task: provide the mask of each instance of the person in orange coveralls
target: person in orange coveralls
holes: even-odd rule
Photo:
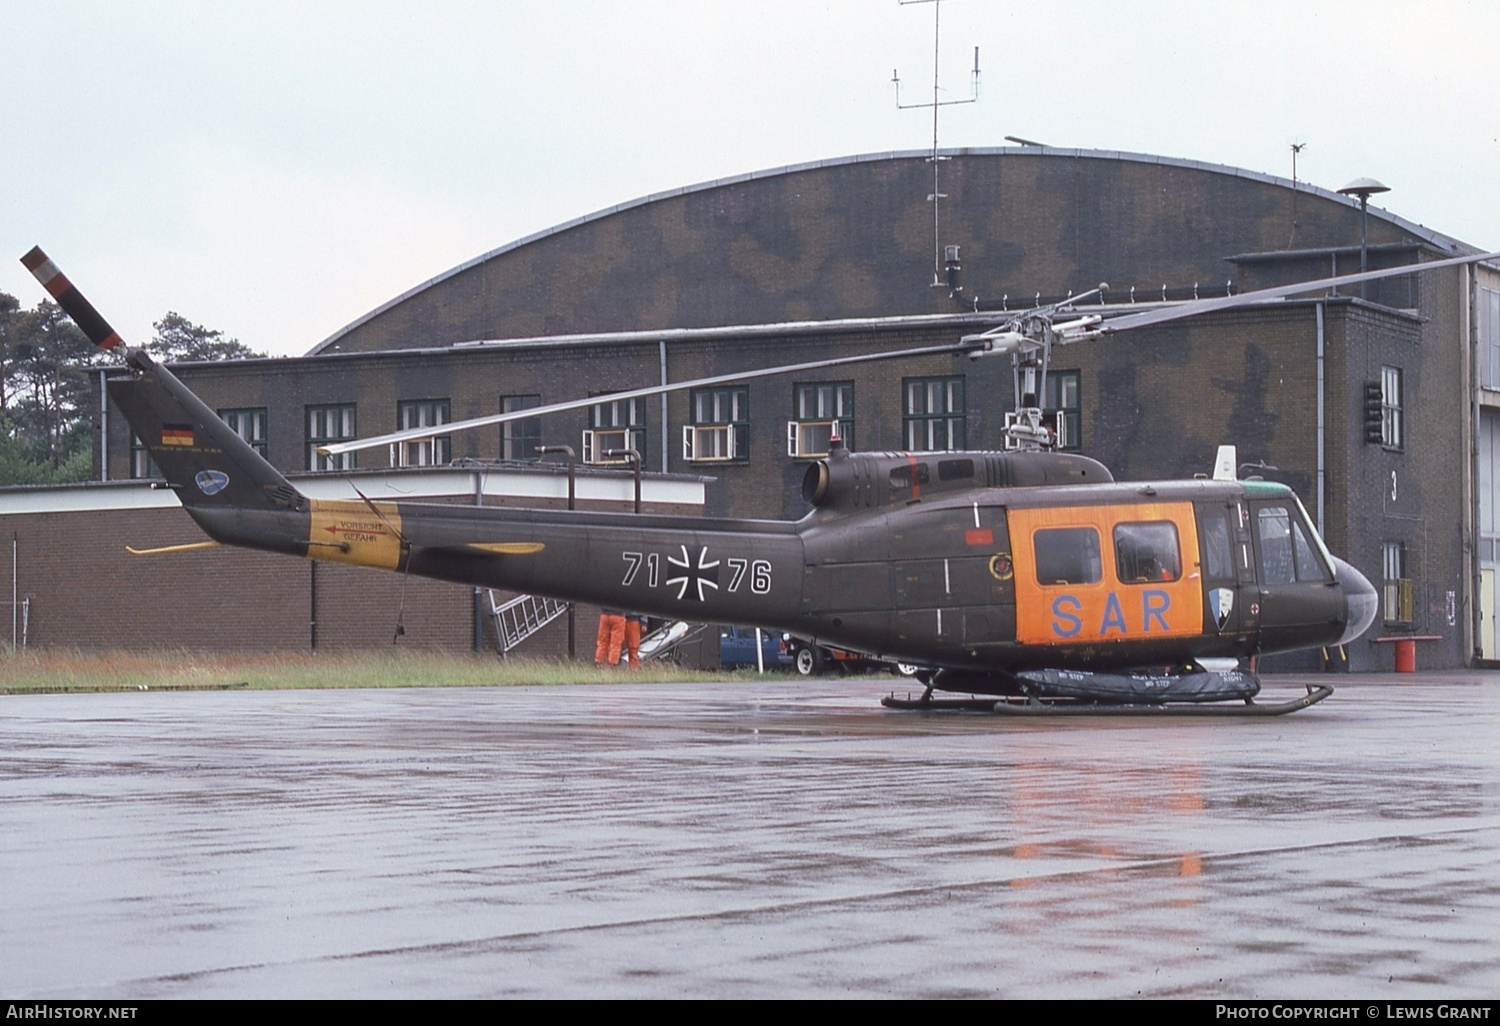
[[[626,634],[626,618],[622,611],[613,609],[602,609],[597,634],[595,661],[597,666],[615,666],[619,663],[622,645]],[[638,625],[637,627],[637,650],[638,648]]]

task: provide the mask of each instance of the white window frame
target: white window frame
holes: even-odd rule
[[[747,386],[738,385],[693,391],[690,397],[690,410],[694,423],[683,428],[683,459],[692,462],[743,462],[749,459],[749,390]]]
[[[836,434],[846,447],[852,447],[854,428],[854,382],[849,380],[836,381],[806,381],[793,383],[793,419],[787,423],[787,454],[793,458],[820,458],[828,455],[832,436]]]
[[[1404,431],[1403,376],[1402,369],[1390,366],[1382,366],[1381,373],[1382,444],[1386,449],[1403,450],[1405,439]]]
[[[268,458],[268,410],[264,407],[258,408],[227,408],[216,411],[219,417],[263,458]]]
[[[730,462],[739,458],[735,442],[736,433],[732,424],[712,425],[686,425],[683,429],[683,459],[692,462]]]
[[[922,452],[964,451],[966,447],[966,378],[960,374],[933,377],[905,378],[902,384],[903,439],[907,451]]]
[[[355,469],[357,453],[351,452],[330,456],[317,452],[320,446],[337,442],[354,440],[357,436],[357,406],[352,403],[321,403],[306,405],[304,415],[306,435],[307,469],[311,471],[336,471]],[[337,432],[328,432],[330,416],[338,417]]]
[[[793,458],[818,458],[827,456],[831,450],[831,440],[836,433],[842,442],[846,434],[844,424],[841,420],[793,420],[787,422],[787,454]]]
[[[440,435],[427,438],[401,442],[391,446],[391,466],[418,467],[443,465],[451,461],[451,435]],[[403,400],[398,403],[398,431],[438,427],[451,423],[451,405],[449,399],[425,399],[421,400]]]
[[[608,456],[606,452],[633,449],[640,453],[640,447],[634,443],[634,437],[641,429],[623,428],[598,428],[584,430],[582,441],[583,462],[590,465],[603,466],[627,465],[631,461],[626,455]]]
[[[1411,624],[1414,620],[1414,592],[1412,580],[1407,575],[1405,543],[1397,541],[1383,542],[1383,571],[1382,604],[1383,622],[1390,624]]]

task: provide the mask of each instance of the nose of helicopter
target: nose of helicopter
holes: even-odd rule
[[[1337,643],[1342,646],[1359,637],[1373,622],[1377,611],[1378,601],[1376,590],[1365,576],[1344,560],[1334,556],[1335,573],[1345,601],[1346,613],[1346,628]]]

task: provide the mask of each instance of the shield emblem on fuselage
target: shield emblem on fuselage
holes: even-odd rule
[[[1218,627],[1223,630],[1234,607],[1234,593],[1232,589],[1222,588],[1214,588],[1209,593],[1210,607],[1215,616]]]

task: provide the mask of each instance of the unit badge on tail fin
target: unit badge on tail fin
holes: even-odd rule
[[[206,495],[211,496],[221,491],[228,486],[230,480],[227,474],[216,470],[205,470],[198,473],[195,477],[195,482],[198,488]]]

